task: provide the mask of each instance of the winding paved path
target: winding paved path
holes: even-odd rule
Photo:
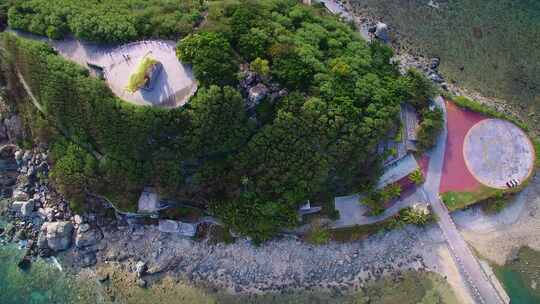
[[[164,40],[139,41],[119,46],[86,42],[71,38],[66,38],[62,40],[51,40],[46,37],[11,29],[6,31],[23,38],[44,42],[52,46],[61,56],[87,68],[88,64],[103,67],[105,80],[113,92],[122,99],[136,105],[147,105],[171,108],[183,106],[196,91],[198,86],[190,67],[181,63],[178,59],[175,52],[176,42]],[[162,63],[162,71],[154,81],[153,89],[148,91],[140,90],[134,93],[128,93],[125,89],[130,76],[137,68],[141,59],[148,55]]]

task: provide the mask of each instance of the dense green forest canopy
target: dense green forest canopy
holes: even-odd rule
[[[19,29],[46,36],[53,39],[61,39],[71,32],[78,38],[90,41],[115,43],[128,41],[145,37],[156,37],[173,39],[191,32],[193,28],[202,18],[201,12],[203,8],[203,0],[64,0],[16,0],[8,12],[9,24],[12,28]]]
[[[33,133],[52,144],[54,161],[53,179],[71,200],[82,204],[88,192],[104,195],[125,209],[133,208],[144,185],[155,185],[163,195],[194,200],[207,207],[238,231],[250,235],[257,241],[264,241],[284,227],[296,224],[298,205],[324,191],[348,193],[370,187],[380,172],[380,156],[375,153],[380,142],[391,137],[398,126],[400,101],[409,100],[419,108],[425,107],[431,89],[418,74],[399,75],[395,64],[389,63],[393,51],[377,43],[367,44],[353,28],[320,9],[303,6],[292,0],[265,0],[261,1],[210,1],[204,26],[179,41],[177,53],[182,61],[192,64],[196,75],[201,81],[201,88],[185,107],[172,110],[131,105],[114,96],[104,82],[89,76],[85,70],[61,58],[45,44],[23,40],[4,34],[3,43],[9,54],[9,64],[3,67],[12,82],[16,82],[16,71],[21,72],[47,111],[47,115],[41,117],[30,107],[19,107],[34,119],[27,119]],[[257,122],[249,118],[245,108],[245,93],[237,88],[239,64],[250,63],[288,91],[287,96],[274,102],[264,99],[256,110],[266,118]],[[26,1],[30,8],[36,11],[42,1]],[[82,8],[86,5],[68,1],[74,7]],[[91,148],[79,146],[77,142],[87,142]]]

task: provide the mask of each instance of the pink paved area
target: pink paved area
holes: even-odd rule
[[[464,140],[469,130],[476,124],[481,121],[487,119],[483,115],[470,111],[462,109],[450,101],[446,100],[448,134],[440,187],[440,193],[452,191],[461,192],[469,192],[477,190],[481,185],[471,173],[468,169],[466,165],[463,153]]]

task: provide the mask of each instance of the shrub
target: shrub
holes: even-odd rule
[[[312,226],[310,230],[305,237],[305,239],[308,243],[316,245],[323,245],[328,243],[330,239],[330,235],[329,231],[320,225],[321,224],[317,222],[312,224]]]
[[[421,114],[422,120],[419,126],[418,134],[417,136],[418,140],[418,144],[417,144],[419,151],[425,151],[431,149],[435,145],[440,134],[444,127],[444,116],[443,111],[436,107],[432,110],[427,109]]]
[[[414,208],[410,207],[401,210],[399,214],[400,218],[404,223],[409,224],[413,224],[418,226],[422,226],[427,224],[433,220],[433,216],[431,212],[422,208]]]
[[[372,216],[377,216],[382,214],[385,210],[385,205],[394,199],[400,196],[402,191],[401,187],[397,184],[392,184],[380,190],[373,190],[369,191],[365,198],[360,202],[370,207]]]
[[[408,177],[408,179],[416,185],[418,186],[419,185],[423,184],[425,180],[424,176],[421,170],[419,169],[417,169],[411,173]]]
[[[161,63],[160,62],[149,57],[144,57],[138,66],[136,71],[130,76],[126,90],[131,93],[135,92],[145,85],[150,79],[148,78],[152,75],[147,74],[157,65]]]
[[[405,90],[407,97],[408,102],[419,112],[423,112],[429,107],[430,103],[430,99],[437,94],[437,90],[433,84],[431,80],[427,79],[421,72],[415,69],[409,69],[406,74],[405,83],[406,88]]]
[[[258,57],[256,59],[251,62],[250,67],[254,72],[264,77],[267,77],[270,73],[270,69],[268,60],[262,59]]]

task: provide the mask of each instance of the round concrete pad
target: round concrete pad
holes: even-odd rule
[[[181,106],[187,102],[189,98],[194,94],[197,88],[197,84],[191,70],[188,66],[184,66],[177,58],[175,49],[176,45],[174,42],[166,41],[144,41],[127,44],[113,50],[106,56],[102,56],[100,63],[106,67],[106,79],[114,93],[125,100],[132,102],[136,104],[161,106],[166,107],[176,107]],[[163,68],[157,79],[155,79],[153,89],[148,91],[141,89],[132,94],[125,91],[130,75],[136,71],[140,62],[146,55],[161,62]]]
[[[534,164],[535,153],[531,142],[525,133],[519,128],[513,124],[507,121],[498,119],[486,119],[473,126],[465,137],[463,151],[465,162],[469,170],[476,179],[483,184],[489,187],[503,189],[507,188],[506,183],[512,179],[516,179],[522,182],[531,174]]]

